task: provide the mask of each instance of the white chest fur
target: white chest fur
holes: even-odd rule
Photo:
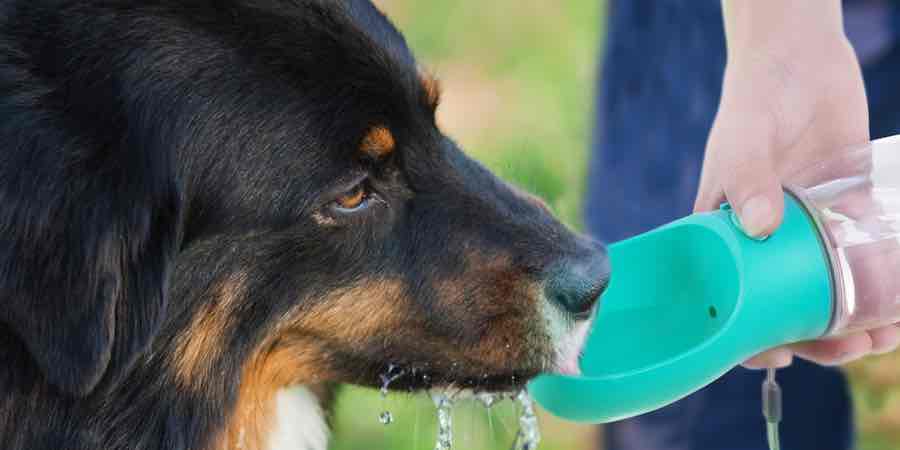
[[[315,395],[305,388],[299,387],[279,391],[276,398],[277,419],[275,428],[269,439],[269,450],[327,450],[329,431],[321,408]]]

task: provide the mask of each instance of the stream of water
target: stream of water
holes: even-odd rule
[[[521,411],[518,418],[519,427],[511,450],[537,450],[541,437],[533,402],[525,389],[515,394],[502,394],[482,392],[476,393],[472,397],[475,402],[489,411],[489,421],[491,408],[498,403],[507,399],[519,404]],[[446,390],[431,391],[431,398],[436,408],[438,429],[434,450],[451,450],[453,445],[453,428],[452,412],[458,391],[452,393]],[[394,422],[394,415],[383,407],[391,383],[404,375],[405,371],[394,365],[390,365],[387,372],[381,375],[382,385],[380,389],[382,400],[382,411],[379,416],[379,422],[386,426]]]

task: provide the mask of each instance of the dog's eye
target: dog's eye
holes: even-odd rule
[[[335,199],[334,204],[338,211],[347,212],[352,212],[363,208],[367,203],[369,196],[368,190],[364,182],[358,184]]]

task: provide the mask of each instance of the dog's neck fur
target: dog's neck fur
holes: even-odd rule
[[[328,433],[325,410],[329,408],[332,390],[326,385],[295,385],[291,388],[250,385],[254,380],[243,380],[238,387],[229,382],[240,378],[223,371],[204,391],[193,391],[175,387],[175,382],[160,375],[159,365],[148,363],[148,374],[122,383],[113,391],[92,399],[76,401],[55,394],[31,368],[13,370],[14,364],[0,369],[0,448],[7,450],[50,450],[60,448],[101,450],[327,450]],[[24,361],[24,355],[16,344],[5,341],[0,332],[0,361]]]

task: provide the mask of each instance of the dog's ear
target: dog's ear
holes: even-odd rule
[[[114,380],[128,370],[158,330],[165,313],[168,272],[177,250],[181,199],[166,157],[152,156],[147,160],[138,154],[121,152],[120,161],[98,161],[70,151],[59,151],[63,158],[35,148],[12,149],[0,162],[0,320],[18,336],[49,383],[68,395],[81,396],[91,393],[101,380]]]

